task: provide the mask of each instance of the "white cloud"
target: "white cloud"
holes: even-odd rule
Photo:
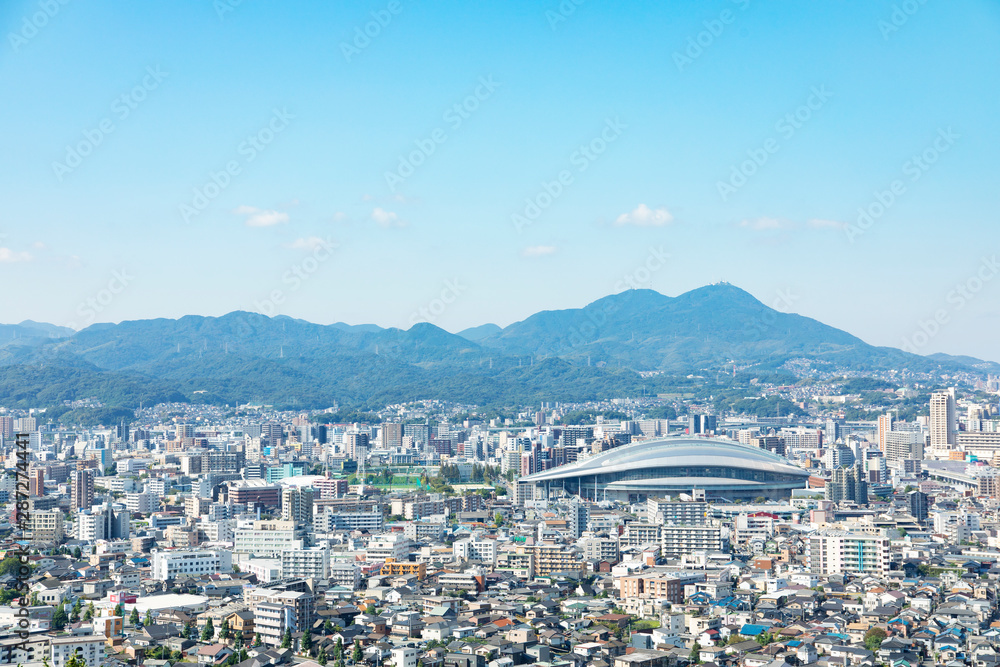
[[[628,224],[647,227],[652,226],[663,226],[668,224],[673,221],[673,216],[666,208],[650,209],[646,204],[640,204],[633,211],[619,215],[613,223],[617,226],[628,225]]]
[[[299,238],[286,246],[291,249],[311,251],[328,243],[319,237],[312,236],[305,238]]]
[[[0,247],[0,263],[10,263],[31,261],[32,257],[28,252],[17,252],[5,247]]]
[[[740,227],[747,228],[756,231],[774,230],[786,228],[792,225],[787,221],[771,217],[761,217],[754,219],[744,219],[739,224]]]
[[[545,256],[554,254],[558,249],[554,246],[548,246],[540,245],[538,246],[529,246],[523,249],[522,256],[527,257],[534,257]]]
[[[404,227],[406,223],[400,220],[395,212],[388,211],[379,207],[375,207],[372,212],[371,219],[376,222],[379,226],[386,228],[395,227]]]
[[[288,214],[274,210],[268,210],[260,209],[252,206],[242,205],[232,211],[238,215],[243,215],[247,216],[245,224],[251,227],[267,227],[279,224],[284,224],[289,222],[289,218]]]
[[[848,223],[839,221],[824,219],[818,219],[814,218],[807,221],[808,226],[815,229],[837,229],[839,230],[848,228]]]

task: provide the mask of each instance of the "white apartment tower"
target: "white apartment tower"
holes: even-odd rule
[[[947,391],[932,393],[929,407],[930,453],[933,457],[947,458],[948,452],[952,450],[956,444],[956,413],[955,390],[952,386]]]

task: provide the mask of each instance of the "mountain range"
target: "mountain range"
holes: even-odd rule
[[[694,381],[688,375],[717,376],[740,368],[740,375],[789,374],[781,368],[792,359],[804,359],[823,368],[866,370],[907,369],[920,372],[998,372],[1000,366],[969,357],[920,356],[892,348],[871,346],[854,336],[809,318],[774,310],[737,287],[722,282],[670,298],[652,290],[632,290],[605,297],[582,308],[540,312],[504,328],[490,323],[454,334],[424,322],[407,330],[341,323],[323,326],[294,318],[238,311],[219,317],[190,316],[93,325],[79,331],[32,322],[0,326],[0,406],[35,407],[94,397],[108,405],[125,407],[168,401],[268,404],[292,408],[319,408],[331,406],[374,407],[411,400],[434,398],[483,405],[527,404],[541,400],[576,401],[677,390]]]

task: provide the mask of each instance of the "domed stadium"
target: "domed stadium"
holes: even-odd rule
[[[781,456],[768,451],[729,440],[710,438],[682,438],[670,437],[639,442],[609,450],[583,460],[522,477],[517,483],[532,488],[519,490],[519,496],[526,492],[528,498],[548,498],[552,492],[559,490],[591,500],[643,501],[647,498],[704,490],[707,500],[787,499],[793,489],[806,488],[809,473]]]

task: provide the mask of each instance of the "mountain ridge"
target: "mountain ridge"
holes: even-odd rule
[[[985,372],[992,365],[970,357],[920,356],[890,348],[872,346],[851,334],[807,317],[770,308],[740,288],[725,283],[706,286],[672,297],[650,290],[631,290],[603,297],[580,308],[540,311],[505,327],[483,324],[454,334],[430,323],[418,323],[406,330],[373,325],[317,324],[295,318],[236,311],[217,317],[196,315],[94,324],[69,336],[43,323],[32,323],[34,335],[0,344],[0,376],[30,377],[32,368],[45,369],[52,386],[39,386],[40,395],[70,400],[91,389],[132,404],[165,396],[220,403],[260,402],[303,407],[324,407],[337,403],[364,406],[424,398],[445,398],[482,404],[502,400],[591,400],[602,395],[631,395],[665,388],[669,381],[642,379],[641,372],[657,371],[673,378],[741,369],[757,374],[784,373],[787,362],[803,359],[818,367],[868,370],[905,369],[922,372]],[[0,380],[0,402],[29,400],[23,391]]]

